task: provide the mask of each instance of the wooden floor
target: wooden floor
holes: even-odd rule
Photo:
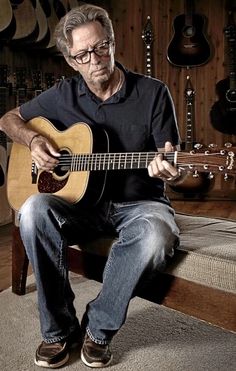
[[[195,215],[201,215],[206,216],[227,218],[231,219],[236,220],[236,201],[212,201],[214,200],[208,201],[181,201],[172,201],[173,206],[177,212],[182,212]],[[11,234],[12,230],[12,224],[7,224],[9,225],[0,226],[0,291],[1,291],[11,286],[11,246],[12,238]]]

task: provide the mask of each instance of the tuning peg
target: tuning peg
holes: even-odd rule
[[[209,180],[210,179],[213,179],[214,177],[214,175],[211,171],[208,175]]]
[[[228,179],[229,178],[227,173],[225,173],[224,176],[224,181],[227,181]]]
[[[227,148],[231,148],[232,147],[232,143],[228,142],[227,142],[223,145]]]
[[[208,145],[208,148],[213,148],[211,149],[217,148],[217,144],[212,143]]]
[[[198,178],[199,176],[199,174],[197,170],[195,170],[193,174],[194,179],[195,178]]]
[[[204,146],[200,143],[196,143],[194,146],[194,148],[198,150],[202,148]]]

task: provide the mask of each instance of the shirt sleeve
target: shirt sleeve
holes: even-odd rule
[[[165,84],[161,87],[163,88],[158,91],[155,102],[155,107],[153,111],[152,122],[152,134],[157,148],[163,148],[166,141],[170,141],[174,146],[180,144],[181,142],[176,116],[174,104],[169,90]]]
[[[31,100],[25,103],[20,106],[20,113],[23,118],[23,119],[27,121],[32,119],[32,118],[40,116],[48,118],[50,120],[58,120],[57,107],[58,103],[58,99],[57,88],[55,84],[54,86],[43,92],[42,93]]]

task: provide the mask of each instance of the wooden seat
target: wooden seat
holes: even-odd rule
[[[219,326],[226,329],[236,331],[235,261],[235,255],[236,251],[232,246],[235,236],[236,223],[213,219],[180,215],[178,220],[183,231],[181,237],[183,245],[176,253],[174,258],[163,273],[159,273],[152,282],[137,292],[138,296],[180,311]],[[112,238],[105,238],[96,241],[82,249],[72,245],[68,249],[68,262],[70,271],[101,282],[108,251],[112,242]],[[24,295],[26,291],[27,272],[29,265],[24,246],[20,237],[19,229],[16,225],[13,232],[12,255],[12,291],[18,295]],[[201,226],[201,235],[199,239],[200,249],[196,249],[193,242],[194,234]],[[213,248],[209,242],[215,237],[219,245]],[[223,249],[223,258],[219,254],[219,247]],[[221,238],[225,245],[221,247]]]

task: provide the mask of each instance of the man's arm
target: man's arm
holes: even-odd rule
[[[30,143],[31,143],[33,138],[37,133],[27,128],[27,126],[24,121],[20,114],[19,107],[16,108],[6,113],[0,120],[0,130],[1,130],[6,133],[6,135],[14,141],[25,145],[29,147]]]
[[[27,146],[31,152],[32,158],[35,162],[38,169],[42,169],[48,171],[52,170],[56,166],[58,162],[57,157],[61,156],[50,143],[46,138],[34,131],[28,128],[26,123],[22,117],[21,118],[19,107],[18,107],[6,113],[0,120],[0,130],[6,133],[6,135],[14,141]]]

